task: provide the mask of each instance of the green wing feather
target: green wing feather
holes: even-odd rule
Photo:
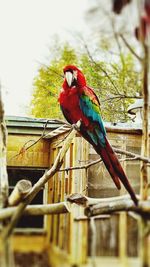
[[[106,131],[104,127],[102,119],[100,113],[100,104],[99,100],[92,89],[88,87],[85,87],[80,96],[80,107],[84,115],[90,120],[91,124],[94,124],[94,131],[88,130],[88,133],[96,145],[100,142],[101,146],[105,146],[105,141]]]

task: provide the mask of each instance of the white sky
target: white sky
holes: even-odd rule
[[[84,12],[87,8],[88,0],[0,0],[0,82],[1,82],[6,115],[18,115],[22,116],[26,115],[26,108],[30,102],[32,90],[32,85],[33,79],[39,66],[37,62],[39,61],[43,63],[48,55],[49,57],[48,45],[49,47],[55,33],[56,34],[65,40],[71,37],[71,32],[78,32],[86,30],[86,23],[84,20]]]

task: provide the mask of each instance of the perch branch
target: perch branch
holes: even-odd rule
[[[87,207],[88,206],[95,205],[101,203],[107,203],[109,204],[110,202],[114,203],[116,202],[129,200],[131,199],[129,195],[124,195],[115,197],[101,198],[91,198],[84,195],[77,193],[73,193],[75,194],[72,194],[67,197],[67,201],[72,202],[70,203],[75,203],[79,205],[82,205]],[[138,194],[137,197],[138,198],[139,198]]]
[[[113,201],[105,203],[102,202],[92,206],[85,208],[85,215],[90,217],[102,214],[110,214],[114,212],[127,211],[132,211],[138,214],[139,214],[143,217],[150,219],[150,201],[144,201],[139,203],[139,206],[135,206],[132,200],[130,199],[126,200],[122,199],[123,200]]]
[[[32,187],[32,185],[30,181],[28,180],[20,180],[16,185],[14,189],[10,195],[8,199],[8,202],[9,206],[14,206],[18,204],[20,202],[21,202],[30,191]]]
[[[61,202],[59,203],[40,205],[28,205],[25,209],[23,213],[23,215],[30,216],[36,216],[50,214],[61,214],[70,212],[69,204],[65,202]],[[17,207],[7,207],[9,208],[1,209],[0,212],[0,221],[2,221],[11,217],[17,209]]]
[[[8,239],[8,238],[11,234],[14,228],[18,222],[24,211],[24,210],[26,207],[33,199],[44,185],[46,183],[47,183],[50,178],[59,170],[63,163],[63,159],[66,153],[69,148],[73,138],[74,138],[76,134],[76,130],[74,127],[72,131],[70,134],[67,138],[60,151],[56,158],[56,159],[53,165],[38,181],[32,188],[31,190],[24,200],[18,206],[16,211],[12,217],[10,223],[5,229],[5,230],[2,234],[3,239],[4,241]],[[77,122],[77,127],[80,127],[80,121]]]
[[[120,159],[120,161],[129,161],[138,160],[143,161],[148,164],[150,164],[150,158],[144,157],[140,155],[124,150],[115,148],[113,148],[116,153],[126,155],[132,157],[130,158]],[[59,172],[67,171],[67,172],[69,171],[83,169],[87,169],[92,166],[101,162],[102,162],[101,158],[97,160],[96,160],[84,165],[80,166],[70,167],[64,168],[59,170]]]

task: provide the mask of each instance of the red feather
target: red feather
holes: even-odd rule
[[[101,157],[117,188],[119,189],[121,188],[120,181],[121,181],[126,189],[129,193],[133,201],[137,206],[138,201],[134,192],[118,159],[117,156],[113,150],[106,137],[106,133],[101,119],[100,112],[99,101],[97,97],[92,89],[86,86],[86,81],[84,76],[82,72],[75,66],[69,65],[64,68],[64,74],[66,74],[67,79],[71,79],[71,84],[65,78],[59,97],[60,106],[65,117],[69,123],[73,124],[80,120],[81,121],[80,134],[93,146],[96,151]],[[83,99],[83,94],[86,99],[87,100]],[[69,87],[68,82],[70,85]]]
[[[115,176],[114,178],[112,177],[118,189],[120,189],[118,186],[118,184],[119,180],[120,179],[124,186],[131,196],[132,199],[136,205],[138,204],[137,199],[133,190],[123,169],[115,153],[112,148],[107,139],[106,140],[106,147],[101,149],[100,147],[99,149],[99,153],[101,156],[103,160],[106,167],[111,175],[112,176],[110,169],[111,168],[112,169]],[[109,160],[106,159],[109,158]],[[117,180],[116,178],[117,176]],[[109,166],[110,164],[110,167]],[[119,179],[118,178],[119,176]]]

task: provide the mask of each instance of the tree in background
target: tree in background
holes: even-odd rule
[[[52,118],[62,118],[58,103],[58,97],[59,91],[61,87],[63,76],[62,70],[64,66],[64,65],[73,63],[76,64],[78,63],[76,54],[73,48],[71,48],[68,44],[64,44],[63,48],[60,48],[58,52],[57,49],[59,48],[54,49],[54,57],[51,61],[49,65],[42,65],[39,70],[37,75],[34,80],[33,87],[33,95],[31,105],[31,114],[35,116],[35,117]]]
[[[93,87],[97,95],[99,96],[102,108],[102,115],[104,120],[114,122],[112,123],[120,121],[124,122],[128,120],[127,110],[129,105],[133,102],[134,98],[139,98],[141,89],[141,75],[136,66],[136,61],[133,54],[129,52],[124,53],[120,52],[117,56],[111,56],[111,61],[104,58],[105,52],[108,54],[111,48],[109,41],[105,37],[99,46],[99,42],[96,51],[101,51],[101,53],[103,60],[99,59],[97,52],[90,52],[86,43],[84,43],[84,49],[77,51],[68,44],[61,45],[60,49],[57,42],[57,49],[53,48],[54,56],[50,62],[50,64],[41,66],[34,80],[34,88],[31,113],[36,117],[53,118],[63,118],[58,103],[58,94],[63,81],[63,75],[62,71],[64,66],[70,64],[74,64],[81,68],[85,75],[89,85]]]

